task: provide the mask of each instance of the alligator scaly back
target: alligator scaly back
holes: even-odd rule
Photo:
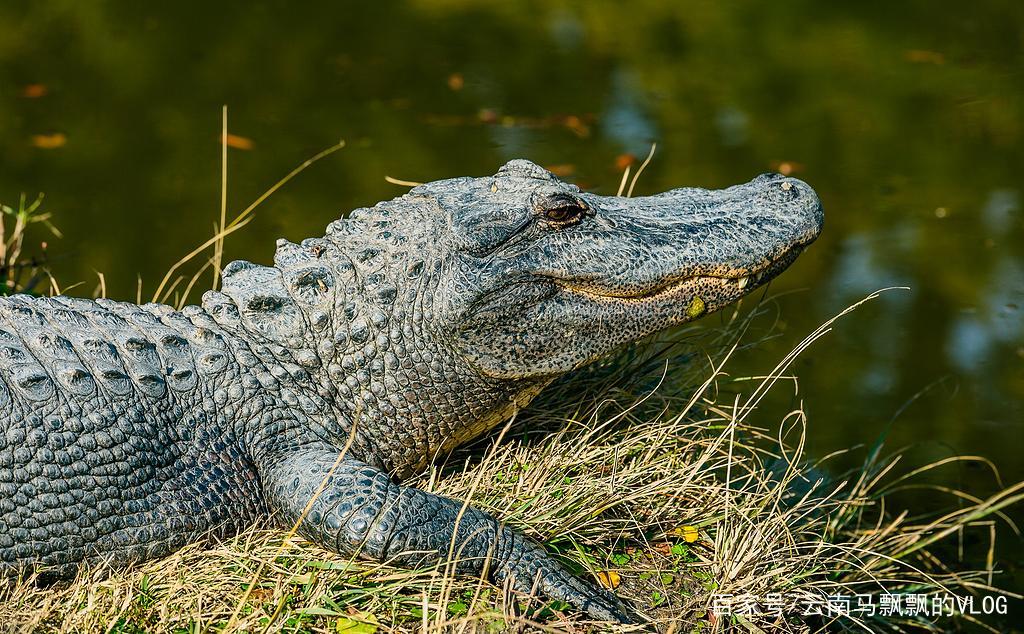
[[[415,567],[438,565],[455,551],[458,573],[483,573],[515,590],[564,599],[598,619],[628,620],[623,608],[610,593],[574,577],[540,545],[490,516],[455,501],[399,484],[457,445],[482,434],[523,406],[553,379],[607,354],[619,346],[719,309],[758,287],[785,269],[821,230],[822,210],[813,190],[798,180],[770,174],[726,190],[679,189],[648,197],[604,197],[580,191],[532,163],[518,159],[489,177],[440,180],[331,224],[323,237],[277,244],[273,267],[234,261],[224,271],[222,289],[179,311],[163,305],[20,296],[0,298],[0,576],[16,576],[37,567],[58,575],[73,575],[82,563],[126,564],[166,554],[192,541],[231,534],[267,516],[342,554]]]

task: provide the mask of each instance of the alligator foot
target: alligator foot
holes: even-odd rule
[[[450,499],[394,483],[386,474],[354,459],[338,460],[336,449],[324,446],[314,450],[295,451],[272,463],[264,478],[268,498],[283,520],[292,524],[302,518],[298,532],[317,543],[346,555],[355,555],[405,567],[421,567],[446,562],[451,554],[457,573],[480,574],[487,568],[492,578],[499,583],[509,582],[511,589],[528,594],[535,590],[552,599],[563,600],[599,620],[631,622],[619,600],[609,592],[575,577],[536,543],[487,514]]]

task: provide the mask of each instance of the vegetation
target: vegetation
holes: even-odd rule
[[[32,202],[28,202],[27,196],[22,193],[16,207],[0,203],[0,294],[9,294],[23,292],[32,292],[44,275],[53,283],[44,267],[47,242],[40,243],[39,254],[25,261],[21,257],[27,230],[32,224],[42,224],[53,236],[61,237],[61,233],[50,221],[51,213],[42,211],[43,194],[39,194]]]
[[[742,182],[767,169],[786,171],[813,184],[825,203],[828,224],[819,242],[771,286],[780,310],[774,337],[732,359],[732,373],[761,373],[824,319],[878,287],[906,284],[913,291],[887,294],[846,321],[825,347],[814,348],[794,365],[814,425],[806,443],[812,456],[872,440],[885,428],[892,447],[913,446],[904,461],[931,462],[958,452],[989,456],[1010,481],[1024,479],[1019,423],[1024,420],[1024,194],[1020,178],[1024,157],[1024,2],[984,0],[961,10],[936,10],[935,2],[876,3],[756,2],[631,2],[424,0],[394,3],[329,3],[312,15],[280,1],[141,3],[69,2],[0,2],[0,146],[4,147],[0,199],[16,208],[18,191],[41,191],[68,239],[49,247],[47,261],[62,284],[87,280],[74,294],[90,295],[102,270],[110,297],[133,300],[141,273],[146,301],[183,249],[206,241],[218,214],[219,115],[210,104],[230,103],[233,130],[230,213],[240,209],[302,157],[342,136],[350,145],[301,175],[301,186],[278,193],[243,230],[232,234],[223,257],[267,262],[276,239],[318,236],[339,213],[404,192],[381,176],[419,181],[492,172],[508,158],[526,157],[599,194],[616,192],[625,161],[642,159],[655,139],[660,151],[634,192],[647,194],[682,185],[718,187]],[[934,471],[928,481],[989,495],[998,487],[986,471],[955,467]],[[1002,560],[1024,580],[1024,551],[1006,530]],[[930,496],[898,493],[889,503],[918,512]],[[784,412],[789,390],[774,390],[763,405]],[[196,270],[190,267],[166,300],[178,303]],[[832,471],[854,468],[864,457],[848,454],[834,458]],[[210,282],[212,265],[192,289],[192,302]],[[761,342],[763,322],[750,331]],[[46,293],[45,275],[35,289]]]
[[[946,564],[930,550],[933,544],[966,531],[987,532],[1004,507],[1024,497],[1020,484],[982,501],[954,491],[969,503],[938,517],[913,519],[886,506],[887,493],[912,482],[917,473],[893,476],[898,457],[872,452],[862,470],[833,480],[807,461],[801,449],[808,419],[799,407],[776,423],[757,407],[768,390],[798,385],[786,370],[797,354],[833,326],[825,323],[763,379],[737,379],[727,376],[728,359],[754,312],[735,310],[727,327],[716,331],[688,330],[674,342],[652,342],[561,382],[497,433],[451,456],[412,484],[470,502],[503,518],[548,545],[582,574],[614,588],[644,618],[669,631],[806,632],[829,626],[869,630],[911,631],[952,626],[951,618],[931,626],[926,617],[804,617],[808,605],[828,606],[829,597],[890,594],[1001,594],[992,585],[993,569],[965,570]],[[125,571],[84,570],[73,583],[41,588],[30,579],[0,588],[0,621],[34,631],[181,632],[264,632],[517,631],[598,631],[564,606],[508,597],[497,588],[475,579],[451,579],[445,567],[414,572],[344,559],[282,532],[256,527],[224,543],[194,545],[172,556]],[[755,603],[764,614],[715,615],[723,596]],[[706,360],[681,354],[696,347],[713,352]],[[786,602],[782,616],[771,613],[773,602]]]
[[[811,463],[802,451],[808,419],[800,404],[778,421],[759,407],[768,392],[790,386],[796,400],[799,381],[788,372],[796,357],[874,293],[820,326],[764,377],[735,378],[727,373],[730,356],[746,342],[749,326],[763,306],[733,309],[717,330],[695,326],[673,334],[670,340],[648,342],[560,381],[496,433],[460,450],[410,484],[474,504],[543,542],[577,572],[605,585],[627,600],[640,618],[666,631],[808,632],[825,628],[900,631],[945,629],[966,619],[994,632],[999,630],[971,616],[892,615],[829,609],[838,599],[869,595],[1019,597],[993,586],[994,519],[1017,528],[1001,510],[1024,498],[1024,482],[981,500],[966,492],[928,487],[951,495],[958,504],[937,516],[913,518],[887,505],[889,494],[915,485],[915,478],[955,461],[946,460],[896,476],[899,455],[883,456],[880,444],[870,449],[862,468],[833,479],[823,474],[828,462]],[[257,526],[223,543],[195,544],[167,558],[126,570],[86,569],[72,582],[44,587],[33,577],[0,586],[0,623],[41,632],[395,632],[602,631],[561,604],[511,595],[481,580],[452,578],[447,565],[415,572],[345,559],[279,530]],[[259,204],[308,165],[344,146],[340,142],[300,165],[227,223],[224,206],[213,236],[177,262],[165,276],[153,298],[183,304],[204,271],[219,268],[225,237],[245,224]],[[0,206],[2,220],[15,219],[10,231],[0,222],[4,271],[17,267],[28,227],[39,223],[58,236],[38,198],[28,205],[23,195],[17,208]],[[968,531],[990,536],[986,567],[952,566],[932,549]],[[189,279],[179,269],[213,252]],[[32,290],[15,279],[8,289]],[[618,626],[621,631],[639,631],[640,626]],[[30,267],[46,274],[41,260]],[[61,290],[50,277],[50,293]]]

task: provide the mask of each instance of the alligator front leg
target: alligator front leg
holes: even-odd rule
[[[292,452],[266,470],[265,488],[271,507],[291,526],[305,513],[298,532],[315,542],[345,555],[355,555],[407,567],[422,567],[446,560],[451,551],[458,573],[481,575],[489,558],[490,576],[501,585],[508,580],[512,589],[528,593],[534,588],[546,596],[565,601],[601,620],[629,621],[619,601],[611,594],[572,575],[540,546],[516,531],[505,527],[489,515],[468,506],[463,513],[463,503],[409,487],[397,485],[384,473],[354,459],[339,459],[336,451],[329,449]]]

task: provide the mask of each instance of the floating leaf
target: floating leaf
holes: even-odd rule
[[[67,142],[67,137],[64,133],[59,133],[47,134],[39,134],[31,136],[31,144],[37,148],[46,149],[54,149],[64,146]]]
[[[630,153],[625,153],[617,156],[615,160],[615,165],[618,171],[621,171],[637,162],[637,157]]]
[[[581,117],[574,115],[568,115],[562,121],[563,125],[579,137],[584,138],[590,136],[590,127],[585,123]]]
[[[568,177],[575,173],[576,167],[574,164],[551,164],[544,167],[550,172],[561,178]]]
[[[26,85],[22,88],[20,93],[23,98],[40,98],[48,94],[48,87],[44,84],[34,83]]]
[[[789,176],[795,173],[803,171],[806,167],[801,163],[788,160],[783,160],[779,161],[772,161],[769,165],[771,169],[780,173],[786,176]]]
[[[237,149],[246,150],[251,150],[254,146],[253,140],[246,137],[241,136],[228,133],[224,137],[224,141],[227,146]]]
[[[929,50],[913,49],[904,52],[904,58],[911,63],[926,63],[930,64],[941,65],[945,63],[945,56],[941,53]]]

